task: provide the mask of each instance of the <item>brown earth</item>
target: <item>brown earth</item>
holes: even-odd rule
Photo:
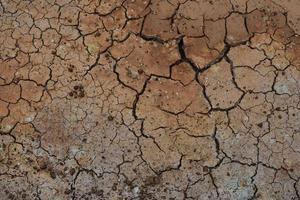
[[[300,0],[71,0],[0,0],[0,200],[60,200],[65,199],[82,200],[165,200],[244,200],[248,199],[271,200],[285,200],[300,199]]]

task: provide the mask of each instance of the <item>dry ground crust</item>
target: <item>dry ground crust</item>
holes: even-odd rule
[[[300,18],[300,0],[0,0],[0,200],[31,200],[140,200],[244,200],[248,199],[271,200],[285,200],[300,199]]]

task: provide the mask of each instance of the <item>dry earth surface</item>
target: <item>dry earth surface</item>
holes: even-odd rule
[[[271,200],[285,200],[300,199],[300,0],[295,0],[0,0],[0,200],[7,200],[149,200],[244,200],[248,199]]]

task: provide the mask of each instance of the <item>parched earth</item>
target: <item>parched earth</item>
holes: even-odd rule
[[[300,199],[300,7],[300,0],[0,0],[0,200],[199,200],[244,200],[248,199],[271,200],[285,200]]]

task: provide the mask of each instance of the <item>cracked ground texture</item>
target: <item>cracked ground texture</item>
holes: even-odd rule
[[[248,199],[271,200],[300,200],[300,0],[0,0],[0,200],[7,200],[170,200],[244,200]]]

